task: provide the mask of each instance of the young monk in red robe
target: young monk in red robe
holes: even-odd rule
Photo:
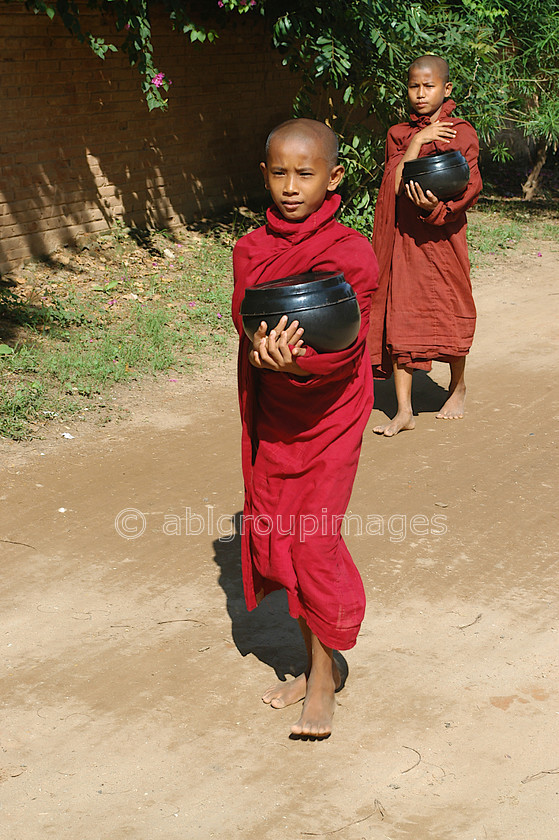
[[[448,399],[436,417],[443,419],[463,418],[465,394],[465,359],[473,340],[476,312],[471,289],[466,233],[466,210],[475,203],[482,187],[478,166],[479,143],[475,130],[468,122],[451,116],[456,104],[449,98],[452,89],[447,62],[436,56],[428,55],[417,59],[409,68],[408,95],[412,111],[409,121],[392,127],[387,136],[385,171],[377,201],[372,241],[380,269],[379,290],[373,300],[368,343],[376,378],[388,377],[393,371],[398,405],[397,414],[389,423],[373,430],[388,437],[415,426],[411,399],[413,370],[419,369],[429,371],[433,360],[449,362],[451,374]],[[464,192],[452,199],[440,200],[428,189],[425,194],[417,182],[403,186],[402,175],[405,162],[427,155],[460,149],[470,166],[470,180]]]
[[[268,138],[266,161],[260,165],[273,202],[265,225],[240,239],[234,250],[234,274],[233,317],[240,336],[238,375],[242,428],[242,460],[245,491],[242,543],[243,580],[247,607],[251,611],[272,589],[286,589],[290,615],[298,620],[307,651],[309,665],[302,675],[268,689],[262,699],[276,709],[304,700],[301,716],[291,729],[294,735],[320,738],[330,735],[335,704],[334,694],[342,681],[332,651],[353,648],[364,615],[365,599],[362,581],[341,535],[342,520],[349,501],[361,447],[362,437],[373,404],[372,373],[366,347],[371,295],[377,284],[377,263],[366,237],[338,223],[334,217],[341,200],[335,191],[345,171],[337,162],[337,137],[324,123],[300,118],[279,125]],[[247,287],[309,271],[342,271],[356,292],[362,317],[359,335],[351,347],[339,352],[319,353],[304,344],[304,332],[284,316],[277,325],[262,323],[252,342],[244,335],[239,309]]]

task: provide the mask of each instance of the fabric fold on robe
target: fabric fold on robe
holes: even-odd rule
[[[376,379],[388,377],[392,374],[392,359],[415,369],[430,370],[432,360],[447,361],[450,357],[464,356],[469,352],[475,330],[476,312],[472,294],[466,235],[466,210],[475,204],[483,186],[478,165],[479,143],[475,129],[467,121],[451,116],[456,104],[450,99],[443,103],[439,120],[451,122],[458,132],[449,143],[432,142],[421,147],[420,157],[452,150],[460,150],[470,166],[470,181],[461,195],[440,202],[431,214],[425,215],[403,194],[396,198],[395,187],[396,170],[414,135],[429,124],[429,117],[412,114],[409,121],[392,127],[388,132],[385,156],[385,171],[377,199],[372,242],[379,264],[379,288],[373,299],[368,345]]]
[[[275,207],[268,209],[266,225],[238,240],[233,256],[235,283],[232,308],[234,322],[239,333],[238,379],[242,429],[242,461],[245,497],[241,542],[244,591],[247,608],[252,611],[264,596],[275,589],[286,588],[290,615],[304,618],[313,633],[327,646],[344,651],[354,645],[364,613],[365,599],[361,577],[340,534],[354,479],[364,430],[373,404],[372,375],[366,345],[371,299],[377,284],[378,267],[370,243],[360,234],[338,223],[334,217],[341,197],[329,194],[320,209],[299,223],[284,219]],[[342,271],[357,294],[362,319],[358,338],[346,351],[321,354],[307,347],[307,354],[298,360],[301,376],[255,369],[247,360],[251,344],[243,332],[240,306],[247,287],[309,271]]]

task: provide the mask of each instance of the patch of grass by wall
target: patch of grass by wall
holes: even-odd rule
[[[230,317],[232,280],[231,245],[214,237],[192,236],[180,243],[162,234],[147,235],[149,248],[117,228],[112,236],[103,236],[63,264],[54,261],[29,265],[0,296],[0,317],[3,328],[0,343],[0,435],[19,440],[36,434],[45,418],[65,418],[77,413],[96,409],[114,384],[169,370],[183,370],[200,364],[200,354],[222,352],[232,338],[234,332]]]

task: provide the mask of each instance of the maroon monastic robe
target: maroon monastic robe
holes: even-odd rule
[[[361,577],[341,536],[342,521],[350,498],[364,430],[373,404],[371,367],[366,345],[372,291],[376,288],[378,270],[374,253],[365,237],[335,221],[334,215],[340,204],[339,195],[328,195],[320,209],[301,222],[288,221],[273,207],[267,211],[267,224],[240,239],[234,250],[234,274],[233,317],[240,336],[238,376],[242,429],[242,460],[245,491],[242,542],[243,581],[247,607],[250,611],[273,589],[286,588],[291,616],[304,618],[313,633],[328,647],[345,650],[354,646],[366,605]],[[362,320],[358,338],[347,350],[321,354],[307,347],[307,354],[299,359],[301,377],[280,372],[256,370],[248,361],[250,343],[244,334],[239,311],[246,287],[309,271],[342,271],[357,294]]]
[[[392,370],[391,357],[412,368],[430,370],[432,360],[448,361],[450,357],[465,356],[471,346],[475,328],[476,312],[472,294],[466,235],[466,210],[475,203],[482,187],[478,164],[479,143],[475,130],[468,122],[450,116],[456,104],[449,99],[443,104],[439,120],[451,122],[458,134],[448,143],[434,142],[421,146],[420,157],[445,151],[460,150],[468,162],[470,169],[470,180],[464,192],[457,197],[440,202],[432,213],[426,216],[403,194],[395,198],[395,172],[414,135],[429,123],[429,118],[412,114],[409,122],[396,125],[389,130],[386,144],[385,171],[377,200],[372,241],[380,268],[379,289],[373,298],[368,345],[376,377],[390,376]]]

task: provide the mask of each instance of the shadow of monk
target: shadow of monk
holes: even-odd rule
[[[413,412],[415,416],[421,413],[436,413],[440,410],[448,398],[449,392],[433,380],[426,371],[418,370],[413,373],[412,397],[413,401]],[[385,413],[391,420],[397,413],[397,404],[393,377],[387,380],[375,380],[374,387],[374,393],[375,397],[374,408]]]
[[[231,622],[233,640],[242,657],[251,654],[272,668],[279,680],[285,680],[288,675],[297,676],[306,669],[306,653],[297,622],[289,616],[285,591],[281,590],[269,594],[255,611],[248,612],[244,600],[241,565],[241,513],[237,512],[232,519],[231,533],[214,541],[214,560],[220,570],[219,583],[226,595],[227,609]]]

